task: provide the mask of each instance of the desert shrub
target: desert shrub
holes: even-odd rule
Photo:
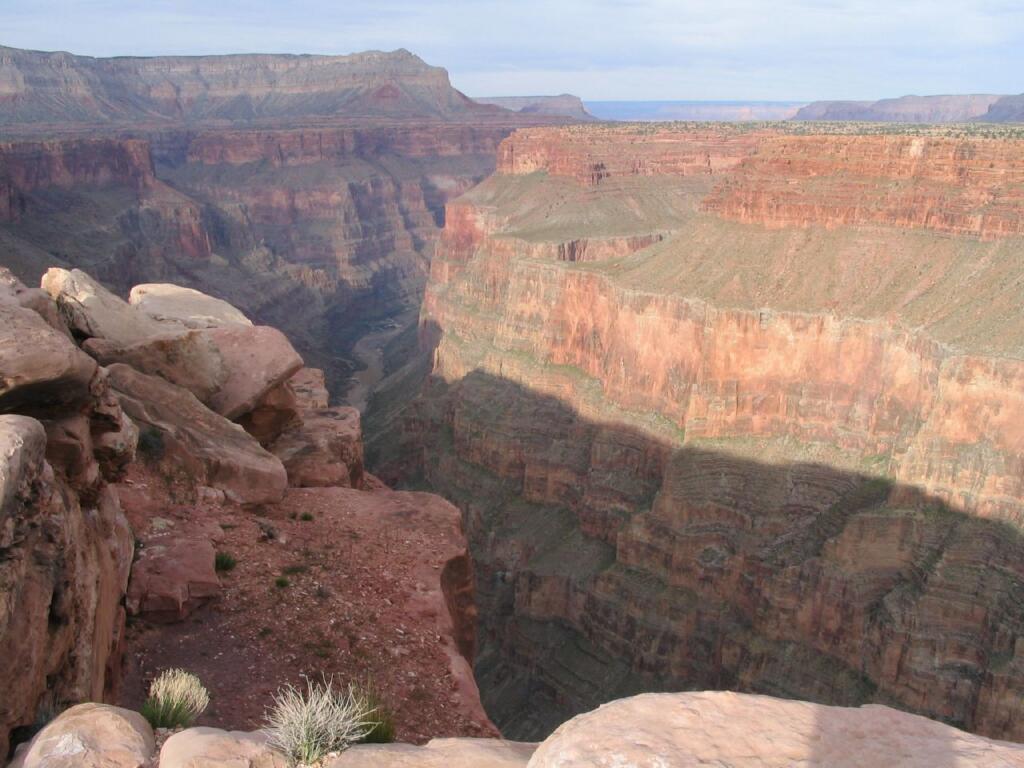
[[[164,456],[166,450],[163,433],[159,429],[149,426],[140,431],[138,442],[137,450],[145,460],[151,463],[159,462]]]
[[[141,713],[154,728],[168,728],[189,727],[209,704],[209,694],[197,676],[181,669],[170,669],[161,673],[151,684],[148,697],[142,706]]]
[[[335,689],[332,680],[325,679],[317,684],[307,678],[305,691],[289,685],[279,690],[275,697],[273,706],[267,715],[267,731],[270,743],[286,755],[293,764],[308,765],[316,762],[331,752],[339,752],[364,739],[376,723],[373,710],[368,709],[368,703],[355,688]]]
[[[290,581],[286,576],[280,576],[275,579],[275,586],[280,589],[286,588],[290,586]]]
[[[359,742],[377,744],[395,742],[395,728],[394,715],[390,707],[386,705],[381,694],[371,681],[367,680],[365,684],[356,688],[356,695],[362,700],[365,710],[371,713],[371,728]]]
[[[229,553],[225,552],[217,552],[215,556],[215,570],[218,572],[227,572],[233,570],[237,563],[236,558]]]
[[[314,520],[314,514],[307,512],[303,512],[300,516],[301,521],[309,522]]]

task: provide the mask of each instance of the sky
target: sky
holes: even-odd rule
[[[407,48],[431,63],[447,68],[456,87],[472,96],[528,95],[569,92],[590,100],[761,100],[870,99],[908,94],[1024,92],[1024,0],[776,0],[770,3],[753,0],[479,0],[276,0],[0,0],[0,45],[98,56],[238,53],[250,52],[331,54]]]

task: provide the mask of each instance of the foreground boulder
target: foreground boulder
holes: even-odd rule
[[[922,717],[878,705],[844,708],[730,692],[706,692],[700,693],[646,694],[615,701],[566,722],[541,744],[529,763],[529,768],[592,768],[596,766],[634,766],[641,768],[683,768],[714,765],[724,768],[789,768],[793,766],[819,766],[823,768],[863,768],[867,766],[898,766],[902,768],[1005,768],[1024,765],[1024,745],[992,741]]]
[[[216,412],[233,420],[253,410],[269,394],[302,367],[302,359],[279,330],[264,326],[246,327],[236,325],[226,328],[164,332],[128,344],[106,339],[96,338],[87,340],[82,347],[103,365],[126,364],[146,374],[158,376],[189,391]]]
[[[288,762],[284,756],[270,748],[263,733],[229,732],[213,728],[196,727],[173,734],[163,745],[159,759],[159,768],[288,768]]]
[[[100,337],[122,344],[130,344],[164,332],[165,328],[112,293],[83,271],[51,268],[42,277],[42,288],[55,302],[71,330],[80,338]]]
[[[91,397],[91,385],[97,370],[96,363],[35,312],[17,305],[0,303],[0,412],[16,411],[51,416],[69,409],[76,409]]]
[[[252,322],[239,310],[229,303],[193,289],[171,284],[150,283],[137,285],[131,289],[128,303],[152,319],[172,327],[189,328],[212,328],[230,325],[253,326]]]
[[[508,742],[492,739],[445,738],[433,740],[421,747],[404,744],[374,745],[358,745],[327,761],[324,768],[525,768],[536,748],[535,744]]]
[[[145,614],[149,620],[171,622],[183,619],[193,610],[220,593],[220,582],[215,570],[215,552],[213,544],[207,537],[167,535],[161,540],[147,541],[132,567],[126,603],[130,615]]]
[[[296,487],[344,487],[363,488],[363,447],[359,411],[348,406],[302,412],[302,422],[284,432],[271,448],[272,452],[279,457],[287,470],[289,485]]]
[[[115,656],[125,619],[121,605],[132,557],[132,537],[115,495],[106,487],[87,506],[57,478],[45,458],[47,436],[40,422],[26,416],[0,415],[0,623],[0,755],[7,754],[9,733],[33,726],[45,712],[64,702],[102,698],[108,681],[108,665]]]
[[[38,314],[53,328],[66,336],[70,336],[55,302],[41,289],[31,289],[26,286],[8,269],[0,266],[0,304],[13,305],[32,310]]]
[[[108,368],[109,381],[119,398],[122,407],[142,433],[141,445],[156,443],[150,450],[169,460],[190,475],[198,485],[205,485],[220,489],[232,500],[246,504],[270,503],[281,501],[288,478],[281,462],[262,448],[244,429],[207,408],[189,392],[158,377],[145,375],[126,365],[118,364]]]
[[[20,751],[9,768],[145,768],[155,748],[153,731],[144,718],[136,712],[102,704],[86,703],[68,709],[39,732],[27,747]]]

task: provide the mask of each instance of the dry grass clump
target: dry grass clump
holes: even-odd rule
[[[339,752],[364,739],[377,726],[371,702],[356,689],[351,686],[343,690],[335,689],[332,680],[326,679],[319,683],[307,679],[306,691],[289,685],[279,690],[275,697],[274,704],[267,716],[267,731],[271,745],[283,752],[295,765],[311,765],[333,752]]]
[[[208,692],[197,676],[182,669],[170,669],[162,672],[151,684],[148,697],[141,708],[141,712],[153,728],[168,728],[189,727],[206,708],[210,701]]]

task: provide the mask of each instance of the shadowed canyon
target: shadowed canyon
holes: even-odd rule
[[[562,766],[558,745],[582,722],[584,744],[619,707],[640,720],[665,701],[727,721],[737,712],[774,698],[779,718],[807,736],[810,764],[834,764],[827,706],[926,730],[953,755],[1024,737],[1024,135],[1016,125],[795,122],[607,124],[593,119],[574,96],[474,102],[451,87],[445,72],[404,51],[336,57],[247,56],[98,59],[0,48],[0,78],[0,456],[5,462],[0,571],[20,607],[0,610],[0,647],[32,674],[3,673],[14,694],[0,710],[0,762],[32,736],[45,709],[94,699],[138,708],[159,667],[194,665],[215,693],[202,725],[253,730],[274,687],[316,670],[349,677],[372,673],[393,704],[400,739],[421,744],[439,736],[502,737],[530,743],[452,765]],[[228,550],[239,560],[221,573],[213,565]],[[987,739],[972,737],[902,713],[921,715]],[[995,109],[996,97],[976,98],[972,110]],[[558,726],[609,701],[635,697]]]

